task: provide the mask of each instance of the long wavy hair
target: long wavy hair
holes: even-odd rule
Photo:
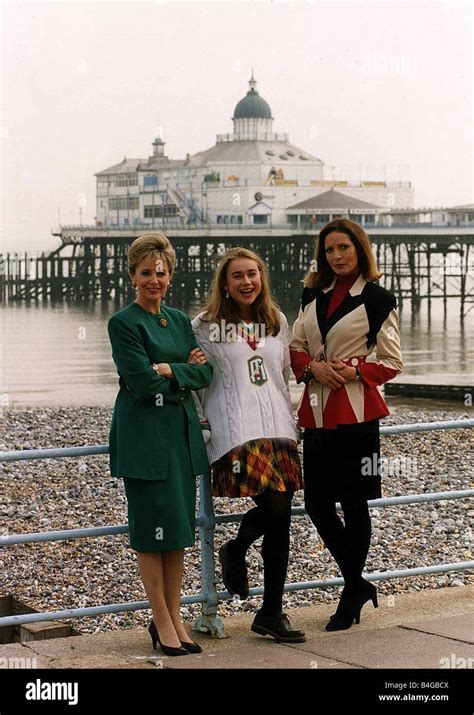
[[[226,298],[226,292],[224,287],[227,281],[229,265],[234,259],[243,258],[253,260],[257,265],[261,280],[261,291],[250,308],[253,323],[265,324],[266,334],[276,336],[280,330],[280,319],[279,306],[272,295],[267,267],[261,257],[255,253],[243,247],[237,247],[227,251],[218,264],[215,271],[211,288],[207,302],[203,308],[204,314],[201,319],[207,322],[216,322],[222,320],[237,327],[242,320],[238,306],[230,296]]]
[[[347,235],[354,245],[357,253],[359,271],[365,280],[370,282],[377,281],[382,275],[378,268],[370,243],[368,235],[360,225],[348,219],[343,218],[333,220],[323,227],[315,244],[314,258],[311,266],[304,278],[304,285],[309,288],[325,288],[330,285],[335,278],[335,274],[328,263],[325,250],[325,238],[332,233],[339,232]]]

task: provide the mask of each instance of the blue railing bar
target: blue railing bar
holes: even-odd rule
[[[87,537],[96,537],[108,535],[115,535],[129,532],[128,524],[103,527],[95,527],[80,529],[62,530],[24,534],[13,534],[0,537],[0,545],[6,545],[64,540]]]
[[[437,501],[450,500],[473,497],[474,495],[474,489],[453,491],[416,494],[392,497],[383,498],[372,500],[368,500],[369,507],[373,508],[405,504],[419,503]]]
[[[24,460],[73,457],[77,457],[104,454],[109,454],[109,445],[92,445],[94,446],[75,447],[46,449],[22,450],[4,452],[0,452],[0,462],[4,462]]]
[[[150,603],[147,600],[82,608],[63,610],[59,611],[11,616],[0,618],[0,627],[20,625],[27,623],[61,620],[72,618],[90,617],[98,615],[123,612],[128,612],[151,608]],[[181,604],[204,603],[206,597],[201,593],[187,596],[182,596],[180,600]]]
[[[96,537],[128,533],[128,524],[114,526],[52,531],[46,532],[35,532],[27,534],[0,535],[0,546],[24,543],[31,543],[64,540],[89,537]],[[368,501],[369,507],[373,508],[405,504],[450,500],[474,497],[474,489],[466,489],[468,490],[410,495],[391,497]],[[234,514],[216,515],[213,521],[217,523],[225,523],[240,522],[246,512],[239,512]],[[305,508],[301,506],[292,508],[291,512],[293,516],[301,516],[306,514]],[[196,525],[206,527],[206,518],[200,516],[196,518]],[[338,503],[336,508],[341,509]]]
[[[461,571],[474,569],[474,561],[467,561],[465,562],[457,562],[450,564],[442,564],[430,566],[382,572],[375,572],[368,574],[363,574],[364,578],[369,581],[380,581],[403,577],[440,573],[444,573],[452,571]],[[306,582],[296,582],[284,585],[284,592],[290,592],[302,590],[311,590],[317,588],[324,588],[343,585],[345,581],[340,577],[336,578]],[[263,595],[264,591],[263,587],[249,589],[250,596],[257,595]],[[233,597],[226,591],[218,592],[219,600],[231,600]]]
[[[432,493],[414,494],[394,497],[390,497],[373,500],[368,500],[369,507],[374,508],[404,504],[419,503],[435,501],[451,500],[474,497],[474,489],[468,489],[466,490]],[[234,521],[241,521],[246,512],[235,512],[237,513],[222,515],[216,515],[216,523],[230,523]],[[303,505],[298,507],[293,507],[291,511],[292,516],[299,516],[307,514]],[[341,506],[337,502],[336,508],[341,511]]]
[[[93,446],[47,449],[27,450],[20,450],[4,452],[0,452],[0,462],[5,462],[34,459],[60,458],[88,456],[110,453],[108,445],[95,445]],[[474,419],[467,419],[463,420],[455,420],[439,422],[386,426],[380,428],[381,435],[399,434],[415,432],[450,429],[461,429],[474,427]]]
[[[10,616],[0,618],[0,628],[28,623],[61,620],[99,615],[110,613],[127,612],[150,608],[149,601],[140,601],[121,604],[110,604],[110,605],[41,613]],[[387,580],[396,578],[430,574],[469,570],[474,568],[474,561],[450,563],[438,565],[364,574],[364,578],[369,581]],[[343,578],[337,577],[329,579],[306,582],[298,582],[285,585],[284,591],[289,592],[301,590],[310,590],[316,588],[327,588],[344,584]],[[191,596],[182,596],[180,600],[181,604],[200,603],[205,603],[205,594],[199,593]],[[221,591],[217,593],[218,601],[229,600],[233,598],[227,591]],[[250,595],[263,595],[264,587],[250,588]]]
[[[463,420],[458,420],[444,421],[404,425],[380,426],[380,435],[387,435],[407,433],[412,433],[426,431],[449,429],[467,428],[474,427],[474,419],[467,419]]]

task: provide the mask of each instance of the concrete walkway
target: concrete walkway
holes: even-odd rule
[[[4,645],[0,646],[0,659],[36,658],[35,667],[53,669],[104,668],[109,669],[124,668],[219,669],[278,668],[319,669],[390,668],[415,669],[436,668],[474,668],[474,586],[428,590],[393,596],[379,596],[379,609],[374,609],[371,603],[366,604],[361,615],[361,623],[346,631],[330,633],[323,630],[330,614],[334,612],[334,605],[320,605],[287,611],[295,626],[306,630],[306,643],[287,645],[279,644],[269,637],[262,637],[249,631],[254,615],[250,613],[239,614],[224,620],[228,639],[214,639],[202,634],[193,634],[203,647],[203,654],[174,658],[166,657],[153,650],[147,630],[130,630]]]

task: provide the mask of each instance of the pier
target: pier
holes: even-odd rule
[[[118,304],[132,299],[133,293],[128,275],[126,258],[128,246],[137,236],[155,228],[149,224],[130,228],[118,228],[94,226],[60,226],[52,232],[60,239],[62,245],[48,254],[8,254],[0,257],[0,300],[5,303],[21,301],[32,302],[81,302],[114,300]],[[202,301],[206,296],[217,260],[228,249],[241,245],[259,253],[267,264],[277,297],[282,305],[287,305],[300,295],[303,277],[311,263],[315,237],[322,226],[296,228],[287,224],[270,226],[240,225],[177,226],[175,222],[155,227],[166,232],[177,253],[177,266],[169,297],[174,306],[183,307],[196,300]],[[473,262],[474,222],[461,226],[442,226],[426,224],[406,224],[366,228],[371,240],[379,267],[384,274],[380,283],[396,295],[400,309],[408,301],[415,310],[424,302],[442,301],[446,312],[448,299],[459,299],[461,319],[471,310],[474,300]]]

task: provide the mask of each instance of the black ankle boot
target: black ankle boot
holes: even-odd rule
[[[237,557],[232,553],[235,542],[235,540],[230,540],[220,547],[219,554],[219,558],[222,568],[222,579],[226,588],[231,595],[238,594],[242,600],[246,599],[249,595],[249,588],[247,572],[247,567],[245,562],[245,558]]]
[[[374,608],[378,608],[377,588],[371,583],[362,578],[357,594],[358,604],[361,609],[366,602],[370,600],[372,601]]]
[[[367,601],[372,600],[374,607],[377,608],[378,604],[376,587],[362,577],[357,587],[346,587],[343,589],[336,613],[332,615],[325,629],[329,631],[345,630],[351,627],[354,621],[358,624],[360,623],[360,613],[363,606]]]
[[[340,599],[336,611],[331,617],[325,628],[328,631],[344,630],[351,627],[355,618],[356,598],[356,592],[355,588],[351,588],[347,585],[345,585],[340,597]]]

